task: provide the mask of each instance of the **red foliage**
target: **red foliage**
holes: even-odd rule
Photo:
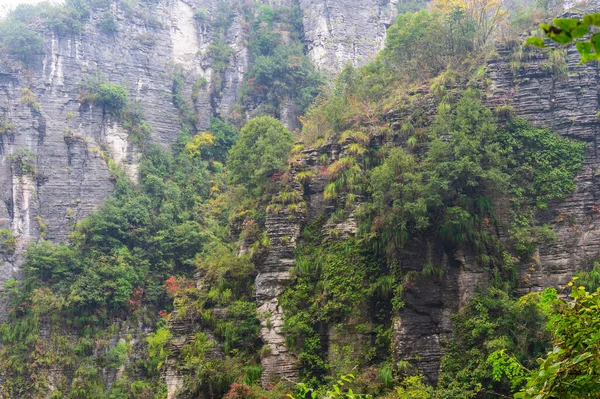
[[[170,318],[170,314],[168,313],[164,310],[160,310],[158,313],[159,317],[163,318],[167,320]]]
[[[373,221],[372,226],[374,230],[379,230],[382,228],[385,221],[385,218],[382,216],[376,216],[374,220]]]
[[[246,219],[246,221],[245,219],[242,225],[244,229],[245,228],[254,225],[256,223],[254,219]]]
[[[175,295],[176,291],[180,288],[178,284],[177,277],[173,276],[166,280],[165,284],[165,288],[167,292],[171,295]]]
[[[180,289],[185,289],[193,287],[194,283],[193,281],[187,281],[183,278],[178,278],[173,276],[166,280],[164,287],[169,295],[175,296]]]
[[[224,397],[224,399],[237,399],[248,398],[249,396],[251,387],[248,385],[242,383],[242,384],[236,382],[232,384],[231,383],[230,389]]]
[[[279,181],[283,178],[285,173],[283,170],[281,170],[274,172],[270,177],[272,181]]]
[[[255,385],[249,385],[244,383],[241,379],[231,385],[229,390],[223,399],[262,399],[287,398],[281,386],[275,387],[272,391],[268,392],[259,386]]]
[[[141,307],[144,292],[143,288],[139,287],[132,294],[129,301],[129,304],[131,308],[137,308]]]

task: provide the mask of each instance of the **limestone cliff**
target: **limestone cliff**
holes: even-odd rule
[[[210,16],[220,6],[218,0],[160,0],[154,4],[128,9],[115,2],[111,6],[119,24],[115,33],[106,33],[98,26],[102,16],[93,13],[80,35],[58,34],[39,26],[44,37],[43,52],[32,57],[26,69],[5,57],[0,62],[0,129],[0,229],[9,229],[17,238],[16,250],[0,253],[0,283],[18,276],[26,243],[45,237],[57,242],[66,240],[74,224],[102,204],[114,191],[109,165],[112,160],[121,166],[135,182],[140,154],[123,125],[100,105],[81,101],[81,87],[91,77],[99,77],[126,86],[132,99],[140,104],[146,121],[152,125],[151,140],[166,146],[175,141],[181,129],[181,111],[173,102],[173,75],[182,74],[187,89],[200,81],[205,82],[199,93],[183,90],[192,105],[197,130],[207,129],[212,116],[230,117],[239,98],[244,77],[253,62],[247,48],[244,18],[234,13],[226,34],[226,44],[233,50],[224,71],[216,71],[208,50],[216,39],[212,26],[197,15],[200,10]],[[577,268],[585,267],[600,254],[599,195],[596,182],[600,162],[597,139],[600,125],[595,113],[600,107],[598,95],[598,68],[594,65],[579,66],[575,49],[567,51],[568,75],[556,75],[546,53],[533,51],[516,54],[517,47],[503,47],[486,65],[488,103],[510,105],[516,114],[568,137],[580,138],[588,143],[587,160],[578,177],[577,191],[564,201],[557,201],[538,220],[552,225],[559,239],[541,247],[534,263],[523,266],[519,273],[523,292],[564,284]],[[444,276],[420,280],[406,288],[404,308],[397,312],[392,324],[393,349],[396,360],[411,360],[430,382],[437,379],[444,341],[451,333],[450,315],[466,303],[478,285],[488,278],[469,253],[447,254],[437,239],[409,242],[397,261],[407,266],[407,271],[420,271],[430,261],[442,267]],[[261,337],[267,349],[262,360],[264,386],[279,377],[294,379],[298,373],[296,359],[287,348],[278,298],[290,282],[295,253],[303,225],[333,211],[331,204],[322,197],[325,177],[315,177],[305,190],[306,213],[270,212],[265,223],[272,247],[264,260],[257,265],[256,294]],[[363,65],[383,47],[387,26],[395,19],[396,0],[262,0],[264,4],[286,5],[297,4],[302,8],[305,46],[315,65],[333,75],[347,64]],[[301,166],[322,167],[344,155],[344,146],[332,143],[305,151]],[[201,326],[198,319],[172,321],[172,330],[182,338],[175,341],[173,351]],[[174,397],[184,378],[167,362],[167,379],[170,397]],[[356,221],[351,217],[342,223],[325,227],[343,237],[356,233]],[[332,342],[348,339],[347,333],[328,326],[322,340]],[[292,103],[281,116],[290,124],[297,119]],[[397,128],[402,118],[389,114],[390,128]]]
[[[0,137],[0,189],[3,205],[0,209],[0,228],[10,229],[19,240],[15,254],[2,254],[0,266],[0,283],[18,275],[22,252],[27,243],[42,236],[55,241],[65,240],[72,226],[101,204],[112,193],[113,185],[107,163],[109,158],[120,164],[135,181],[138,153],[121,124],[100,106],[79,101],[81,86],[89,77],[99,77],[126,87],[132,99],[140,104],[146,121],[152,125],[152,141],[167,145],[176,139],[180,130],[180,112],[172,101],[173,73],[181,73],[188,88],[203,78],[205,86],[192,100],[198,131],[207,128],[213,115],[229,116],[239,96],[242,82],[251,62],[246,43],[246,33],[243,18],[235,13],[226,34],[226,44],[233,50],[225,71],[216,72],[207,50],[216,37],[210,24],[195,17],[200,10],[210,16],[218,11],[218,0],[162,0],[155,3],[141,3],[132,9],[117,2],[110,4],[118,24],[116,32],[107,33],[98,25],[103,17],[101,13],[93,13],[80,34],[61,34],[39,27],[44,40],[42,53],[32,56],[26,69],[5,57],[0,63],[0,122],[10,127]],[[394,1],[347,1],[343,3],[320,0],[299,3],[304,10],[305,39],[309,52],[319,66],[334,72],[348,61],[356,65],[368,61],[383,45],[386,27],[393,19]],[[281,115],[288,120],[295,121],[297,115]],[[285,0],[275,5],[290,5],[294,2]],[[32,164],[24,172],[21,163]],[[186,89],[185,96],[191,97],[190,89]]]
[[[342,66],[347,64],[358,66],[366,64],[385,44],[386,30],[394,21],[397,11],[398,0],[391,0],[376,2],[359,2],[352,0],[331,1],[313,0],[300,0],[300,4],[304,12],[304,25],[309,54],[317,66],[334,73]]]
[[[566,72],[561,74],[554,68],[548,52],[521,47],[520,43],[499,45],[496,55],[487,60],[484,91],[490,108],[508,104],[510,111],[540,126],[549,128],[563,136],[584,140],[587,144],[587,160],[577,176],[577,187],[574,193],[563,200],[553,202],[547,211],[540,214],[536,223],[550,225],[556,234],[557,240],[541,245],[532,262],[520,264],[518,289],[523,293],[541,290],[546,287],[560,287],[565,285],[577,270],[589,268],[600,254],[598,194],[596,187],[597,171],[599,167],[597,143],[600,123],[595,113],[600,107],[598,100],[598,66],[590,64],[579,65],[579,55],[573,47],[567,50],[555,49],[550,51],[564,51]],[[450,338],[452,331],[451,315],[466,305],[478,286],[486,282],[489,277],[471,254],[462,252],[454,254],[447,253],[436,237],[426,240],[413,240],[405,245],[405,250],[398,254],[396,260],[403,265],[403,270],[420,272],[427,263],[434,263],[443,269],[443,276],[416,280],[405,287],[404,306],[397,314],[393,322],[393,351],[397,361],[411,361],[430,383],[438,379],[445,342]],[[317,177],[310,182],[314,189],[308,190],[306,221],[314,220],[321,214],[330,214],[333,205],[322,198],[324,179]],[[322,154],[326,154],[327,164],[344,156],[344,148],[332,143],[304,152],[305,162],[311,166],[318,165]],[[277,353],[264,359],[270,374],[287,376],[289,359],[280,360],[279,368],[273,366]],[[284,269],[291,270],[294,265],[286,254],[276,263],[279,276]],[[391,112],[389,123],[396,130],[402,123],[402,117]],[[259,273],[259,280],[273,271],[267,267]],[[348,225],[334,226],[347,235]],[[276,225],[278,216],[269,216],[269,222]],[[265,342],[269,343],[270,335],[262,335]],[[275,237],[278,231],[274,229],[268,232]],[[332,337],[325,337],[325,342],[331,342]],[[505,205],[499,203],[500,214]],[[387,145],[400,145],[392,141]]]
[[[598,141],[600,130],[600,122],[596,114],[600,106],[598,95],[598,83],[599,71],[596,64],[578,65],[580,58],[575,48],[551,50],[564,52],[566,73],[557,74],[553,70],[553,63],[548,56],[548,52],[526,49],[521,53],[517,47],[503,46],[498,49],[498,56],[490,60],[487,67],[489,76],[492,80],[489,98],[496,103],[507,103],[519,115],[541,126],[546,126],[563,136],[583,140],[588,144],[587,159],[577,178],[577,187],[575,193],[563,201],[555,203],[545,214],[540,216],[539,223],[550,223],[558,238],[556,242],[541,247],[536,262],[520,272],[523,292],[540,290],[549,286],[561,286],[568,282],[576,270],[591,266],[600,253],[600,221],[598,217],[598,203],[597,172],[600,166],[598,155]],[[511,71],[509,64],[517,60],[518,69]]]

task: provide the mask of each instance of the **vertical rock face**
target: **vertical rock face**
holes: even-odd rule
[[[0,119],[11,126],[10,132],[0,137],[0,190],[4,206],[0,207],[0,221],[18,236],[20,247],[44,234],[49,239],[60,241],[66,238],[71,226],[101,204],[112,192],[113,186],[106,160],[108,156],[121,165],[132,177],[136,176],[138,154],[128,139],[128,134],[117,121],[107,117],[102,107],[79,102],[80,85],[92,76],[99,76],[126,87],[131,98],[142,104],[146,120],[153,126],[153,140],[165,144],[174,139],[178,132],[177,112],[170,99],[172,80],[165,72],[173,57],[173,47],[169,34],[170,21],[165,17],[168,4],[160,4],[152,24],[137,18],[126,19],[124,12],[117,12],[120,21],[118,34],[108,35],[95,28],[95,18],[81,35],[60,37],[45,31],[43,54],[31,60],[28,71],[6,64],[0,70]],[[8,266],[3,265],[0,283],[12,277],[18,268],[18,261],[11,261]],[[153,39],[152,45],[142,41],[141,37]],[[28,90],[31,98],[25,98]]]
[[[286,344],[283,328],[283,311],[278,303],[278,298],[292,280],[291,270],[295,263],[295,248],[300,235],[303,220],[303,216],[293,214],[283,209],[281,212],[268,214],[266,225],[271,247],[266,259],[257,269],[258,273],[255,284],[258,317],[261,322],[260,334],[266,349],[262,359],[263,372],[262,379],[262,385],[267,386],[279,379],[286,378],[294,381],[298,371],[295,357],[290,354]]]
[[[570,73],[564,77],[553,75],[547,52],[530,49],[518,61],[519,68],[514,67],[516,48],[500,47],[497,56],[488,62],[486,69],[490,84],[486,95],[490,106],[509,104],[517,115],[541,127],[548,127],[561,135],[588,142],[587,159],[576,179],[577,185],[575,192],[564,200],[556,201],[536,221],[540,224],[548,223],[556,233],[557,241],[541,246],[533,263],[520,267],[520,292],[538,291],[546,287],[565,285],[577,270],[588,267],[600,254],[600,223],[598,209],[597,171],[600,166],[597,152],[598,146],[599,123],[596,114],[600,106],[598,98],[598,68],[593,64],[578,66],[579,56],[574,48],[569,49],[565,59]],[[434,264],[443,265],[444,277],[435,281],[418,281],[407,289],[404,307],[395,321],[393,331],[395,356],[399,360],[410,360],[428,380],[434,381],[438,378],[440,361],[444,353],[443,341],[451,331],[450,315],[466,304],[477,286],[487,281],[487,275],[468,254],[457,254],[454,260],[436,253],[435,248],[433,252]],[[421,270],[423,263],[423,243],[414,246],[414,253],[406,259],[400,259],[401,264]]]
[[[429,383],[435,383],[439,377],[441,359],[444,354],[444,342],[451,338],[452,328],[451,315],[466,305],[478,286],[485,283],[489,274],[481,268],[472,255],[463,253],[451,254],[444,251],[443,244],[435,240],[425,242],[415,241],[406,244],[406,250],[396,258],[404,272],[418,272],[417,277],[404,284],[404,307],[398,311],[392,326],[393,353],[396,361],[408,361],[420,372]],[[438,276],[425,276],[419,275],[428,264],[441,268]]]
[[[152,140],[165,145],[173,141],[180,132],[179,113],[171,99],[174,65],[181,67],[189,84],[199,77],[206,77],[209,82],[212,74],[210,63],[202,58],[211,39],[210,32],[195,22],[193,5],[179,0],[161,2],[153,8],[130,11],[114,10],[119,21],[117,33],[105,34],[96,25],[100,16],[94,16],[81,35],[59,37],[51,32],[44,32],[44,55],[33,59],[28,72],[7,61],[0,68],[0,122],[11,126],[10,132],[0,135],[0,195],[2,199],[0,210],[0,228],[10,228],[19,240],[19,254],[28,241],[37,239],[43,232],[48,239],[59,241],[66,239],[71,226],[101,204],[112,193],[113,185],[107,165],[107,156],[119,163],[132,179],[136,180],[139,155],[119,121],[108,116],[101,106],[79,103],[80,86],[90,77],[100,77],[126,87],[132,100],[140,103],[146,120],[152,125]],[[235,73],[227,71],[228,82],[223,92],[223,107],[227,113],[238,95],[241,82],[238,69],[245,70],[247,63],[245,50],[241,49],[232,57]],[[21,257],[3,255],[0,265],[0,283],[17,275]],[[207,90],[200,94],[199,127],[207,127],[213,112]],[[37,105],[25,103],[23,89],[29,89]],[[18,165],[25,157],[33,168],[24,174]],[[239,35],[232,37],[232,47],[241,40]],[[238,63],[238,52],[244,59]],[[232,29],[240,29],[234,21]]]
[[[387,27],[393,23],[397,13],[397,6],[398,0],[369,0],[365,1],[345,0],[298,0],[304,12],[304,20],[305,34],[310,56],[318,67],[326,71],[334,73],[347,64],[358,66],[366,64],[384,46]]]
[[[599,147],[600,121],[596,115],[600,105],[598,94],[599,70],[595,63],[578,65],[580,58],[575,48],[568,48],[565,60],[568,67],[568,76],[558,76],[552,73],[552,64],[549,60],[547,51],[525,49],[518,69],[511,73],[510,62],[515,59],[515,49],[503,47],[498,49],[499,56],[489,61],[487,68],[492,83],[488,98],[498,104],[509,104],[517,114],[539,126],[548,127],[563,136],[585,141],[588,145],[586,161],[576,179],[577,185],[575,192],[564,200],[551,204],[548,211],[540,216],[538,223],[548,223],[557,235],[556,242],[541,246],[536,262],[520,270],[522,292],[537,291],[549,286],[558,286],[566,284],[577,270],[591,266],[600,254],[600,222],[598,204],[600,197],[598,174],[600,167]]]
[[[531,264],[522,265],[520,272],[520,289],[523,293],[566,284],[577,270],[590,267],[600,254],[600,194],[597,181],[599,173],[598,139],[600,124],[596,114],[600,106],[598,94],[599,70],[595,64],[579,65],[579,56],[573,47],[567,51],[565,61],[568,66],[568,77],[554,74],[547,52],[532,50],[521,57],[515,70],[513,53],[516,49],[500,47],[497,56],[489,61],[486,68],[489,85],[486,94],[490,106],[509,104],[517,115],[539,126],[548,127],[559,134],[588,142],[587,159],[576,179],[576,191],[563,200],[553,202],[546,211],[538,216],[537,224],[549,223],[558,237],[555,242],[542,245]],[[444,272],[438,276],[415,279],[405,284],[405,305],[394,318],[392,335],[395,360],[410,361],[429,382],[435,382],[439,376],[440,362],[444,352],[444,342],[452,332],[451,315],[466,305],[478,286],[487,282],[488,276],[470,253],[447,254],[440,243],[434,241],[408,243],[404,251],[396,259],[405,272],[421,272],[426,264],[435,264]],[[309,191],[307,221],[319,213],[327,212],[328,205],[321,195],[323,187],[314,181],[315,189]],[[313,150],[315,159],[322,152],[334,157],[337,150],[329,146]]]
[[[0,227],[12,230],[19,240],[17,255],[0,254],[0,284],[18,274],[21,253],[27,242],[38,239],[43,233],[49,240],[65,240],[72,225],[104,202],[114,189],[107,164],[108,156],[119,164],[135,182],[140,155],[117,119],[109,117],[101,106],[79,102],[80,86],[90,77],[98,77],[126,87],[132,100],[140,103],[146,121],[152,125],[152,141],[167,145],[178,137],[180,129],[180,111],[172,104],[173,73],[181,73],[186,81],[184,96],[191,97],[192,84],[202,79],[207,82],[193,100],[198,130],[207,128],[213,115],[229,116],[240,94],[242,82],[251,62],[246,44],[247,34],[242,16],[235,16],[227,32],[226,42],[233,51],[229,64],[221,76],[223,83],[219,90],[210,89],[217,76],[207,49],[215,38],[210,24],[194,18],[200,9],[212,15],[218,8],[219,0],[161,0],[154,4],[127,9],[111,4],[118,23],[118,32],[106,33],[99,26],[103,15],[92,15],[81,34],[60,36],[50,31],[44,31],[43,54],[33,57],[27,71],[8,60],[0,61],[0,122],[12,126],[9,132],[0,135]],[[385,27],[393,17],[394,1],[355,1],[304,0],[299,3],[305,12],[306,42],[317,65],[331,71],[338,70],[347,60],[359,65],[374,56],[385,38]],[[290,103],[283,117],[289,124],[296,123],[295,105]],[[24,158],[34,168],[23,174],[17,166]],[[272,1],[264,0],[264,4],[293,5],[293,0]],[[34,100],[26,101],[23,89],[29,89]]]
[[[598,209],[597,171],[600,166],[598,155],[598,137],[600,125],[596,113],[600,106],[598,95],[598,67],[592,64],[579,66],[579,56],[574,48],[569,49],[565,59],[569,72],[568,76],[558,76],[554,74],[546,52],[531,49],[517,60],[519,66],[516,70],[514,66],[516,48],[500,47],[497,56],[488,62],[486,69],[490,84],[487,96],[490,106],[509,104],[517,115],[541,127],[548,127],[561,135],[588,142],[587,159],[576,179],[577,185],[575,192],[563,200],[555,201],[536,221],[540,224],[548,223],[556,233],[557,241],[541,246],[533,262],[520,268],[520,292],[538,291],[546,287],[565,285],[577,270],[589,267],[600,254],[600,224]],[[451,332],[450,315],[466,304],[477,286],[486,282],[487,275],[468,254],[457,254],[456,259],[445,259],[434,253],[435,264],[444,265],[444,278],[437,281],[419,281],[407,289],[405,308],[401,310],[394,324],[394,349],[397,360],[411,360],[429,381],[435,381],[438,377],[440,360],[443,355],[443,340]],[[422,245],[415,245],[415,253],[400,263],[422,268]]]

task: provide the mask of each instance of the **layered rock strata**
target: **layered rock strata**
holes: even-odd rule
[[[498,56],[488,62],[487,69],[492,84],[487,97],[498,104],[508,104],[515,113],[539,126],[548,127],[563,136],[584,141],[588,144],[585,163],[576,178],[576,191],[564,200],[555,202],[539,219],[538,223],[549,223],[557,237],[555,242],[542,245],[533,262],[520,270],[522,292],[537,291],[550,286],[564,286],[578,269],[590,267],[600,254],[600,224],[598,171],[600,167],[599,143],[600,135],[600,121],[597,116],[600,105],[598,90],[600,72],[596,63],[579,65],[580,57],[575,48],[543,50],[524,48],[521,53],[518,48],[500,47],[498,51]],[[549,51],[564,52],[566,73],[555,73],[556,67],[549,58]],[[510,62],[518,61],[518,69],[511,71]]]
[[[309,53],[315,65],[324,70],[334,74],[344,65],[360,66],[366,64],[379,51],[384,47],[387,29],[394,21],[397,14],[397,8],[398,0],[368,1],[341,0],[297,0],[304,11],[303,21]]]
[[[265,260],[258,265],[255,285],[257,305],[257,314],[261,323],[260,330],[260,335],[265,345],[264,352],[261,361],[263,369],[262,380],[262,385],[266,387],[281,379],[296,380],[298,370],[296,359],[288,350],[283,329],[283,309],[279,306],[278,299],[292,280],[291,270],[295,264],[295,250],[301,231],[304,219],[304,215],[300,213],[296,214],[284,209],[279,212],[270,212],[267,217],[266,226],[270,242],[269,252]]]
[[[537,126],[549,128],[563,136],[588,142],[586,161],[576,178],[576,191],[565,199],[556,201],[535,220],[537,224],[549,224],[556,234],[557,240],[542,245],[530,263],[521,265],[519,287],[522,293],[537,291],[550,286],[560,287],[565,285],[577,270],[590,267],[600,255],[600,194],[597,183],[600,167],[598,136],[600,124],[596,114],[600,106],[598,92],[600,72],[595,64],[579,65],[579,56],[574,48],[553,51],[565,51],[565,61],[568,72],[564,73],[551,62],[547,50],[520,49],[516,47],[499,47],[497,56],[488,61],[486,67],[487,87],[484,92],[490,107],[508,105],[516,115],[531,121]],[[405,250],[397,255],[397,260],[404,271],[421,272],[426,264],[434,264],[442,269],[441,277],[418,278],[405,286],[405,307],[399,311],[393,322],[393,350],[396,361],[410,361],[429,382],[435,382],[439,375],[440,362],[444,352],[444,344],[452,332],[451,315],[466,305],[478,286],[485,284],[489,276],[469,253],[447,254],[440,243],[434,241],[408,243]],[[323,182],[321,186],[308,192],[308,221],[332,206],[322,198]],[[315,159],[325,152],[332,160],[341,149],[329,145],[312,151]],[[311,210],[311,203],[319,204],[317,208]]]
[[[102,106],[80,102],[80,92],[87,79],[96,78],[123,85],[128,91],[131,100],[139,103],[146,119],[152,126],[152,141],[167,145],[176,139],[180,131],[180,111],[173,104],[173,76],[182,74],[185,82],[183,95],[192,105],[198,130],[207,128],[213,115],[229,116],[237,102],[244,76],[251,62],[246,44],[247,34],[242,16],[235,14],[226,34],[226,43],[233,51],[227,67],[217,78],[208,49],[215,39],[215,33],[209,22],[195,17],[200,10],[214,16],[220,6],[219,0],[161,0],[153,4],[141,4],[130,8],[115,2],[110,7],[118,22],[117,32],[107,33],[101,29],[102,13],[93,14],[80,34],[57,34],[49,30],[40,31],[44,38],[42,54],[31,56],[26,70],[7,59],[0,60],[0,124],[11,125],[10,131],[0,135],[0,194],[4,206],[0,206],[0,229],[8,228],[18,237],[17,254],[0,254],[0,283],[18,275],[21,261],[20,255],[27,243],[42,236],[55,241],[65,240],[72,226],[102,204],[114,189],[107,162],[110,157],[136,180],[139,154],[119,120],[107,114]],[[393,17],[393,1],[345,1],[343,5],[325,0],[299,2],[305,12],[306,42],[310,48],[323,48],[325,42],[335,50],[330,58],[315,50],[310,52],[317,64],[331,71],[339,70],[346,61],[356,64],[368,61],[382,45],[386,27]],[[294,104],[288,104],[283,116],[288,125],[295,125],[297,117]],[[265,1],[266,5],[294,5],[293,0]],[[33,166],[24,174],[17,164],[24,159]],[[206,82],[201,90],[193,95],[192,88],[199,81]],[[213,82],[222,82],[222,87],[213,87]]]

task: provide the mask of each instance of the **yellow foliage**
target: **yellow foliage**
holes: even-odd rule
[[[502,27],[509,17],[510,11],[514,6],[514,0],[434,0],[434,7],[439,9],[448,14],[458,9],[464,12],[468,18],[474,22],[477,28],[478,35],[477,39],[479,46],[485,45],[497,29]]]
[[[215,141],[215,136],[207,132],[203,132],[196,135],[186,144],[185,148],[190,156],[196,156],[201,155],[202,149],[213,145]]]
[[[300,154],[303,149],[304,149],[304,145],[302,144],[298,144],[293,147],[290,153],[290,155],[296,155]]]

